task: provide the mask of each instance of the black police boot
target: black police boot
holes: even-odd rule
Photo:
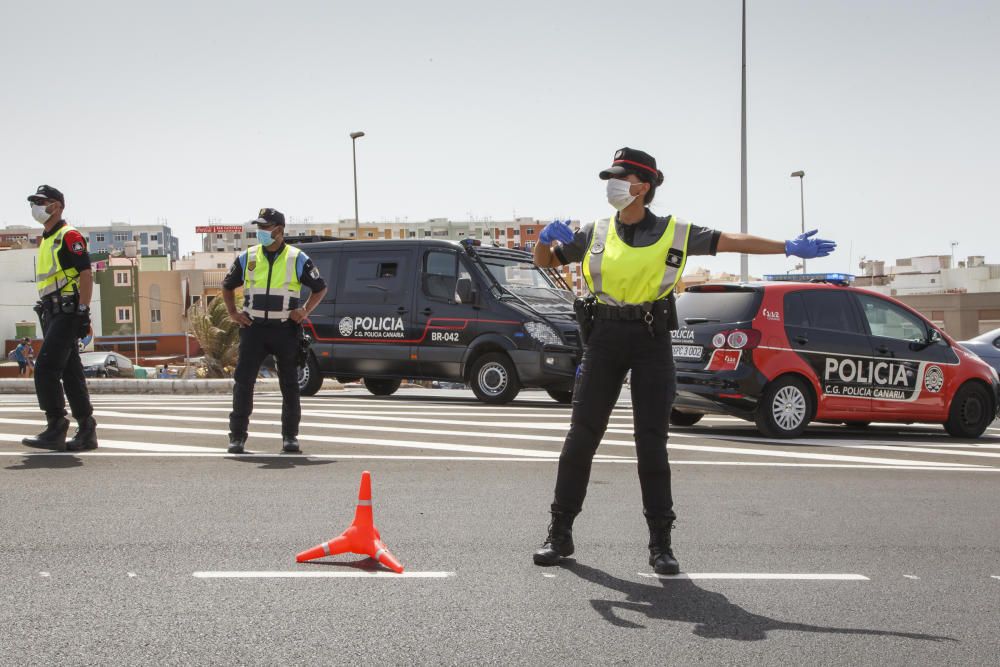
[[[577,513],[553,510],[551,514],[552,518],[548,530],[548,535],[541,548],[535,551],[533,555],[533,560],[536,565],[545,566],[557,565],[563,557],[571,556],[574,552],[574,546],[572,536],[572,525]]]
[[[26,437],[21,440],[22,444],[31,447],[56,450],[61,451],[65,449],[66,437],[70,423],[65,417],[60,417],[56,419],[47,419],[48,423],[46,429],[35,437]]]
[[[668,517],[648,516],[647,514],[646,519],[650,534],[649,549],[650,554],[649,563],[657,574],[664,574],[669,575],[678,574],[680,570],[678,562],[674,556],[671,546],[671,531],[673,527],[673,519]]]
[[[87,418],[84,422],[80,423],[75,434],[71,440],[67,442],[66,447],[67,451],[79,451],[92,450],[98,448],[98,443],[96,431],[96,422],[92,416]]]
[[[229,446],[227,452],[231,454],[240,454],[244,453],[244,446],[248,436],[239,436],[230,434]]]
[[[282,453],[291,454],[301,454],[302,452],[297,439],[297,436],[283,436]]]

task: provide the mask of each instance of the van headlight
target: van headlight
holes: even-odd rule
[[[528,322],[524,324],[524,328],[531,337],[543,344],[562,344],[560,337],[552,327],[542,322]]]

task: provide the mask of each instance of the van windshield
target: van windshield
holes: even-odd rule
[[[515,259],[484,256],[482,260],[493,276],[502,287],[519,297],[540,312],[549,311],[565,311],[567,304],[572,305],[575,296],[570,292],[555,285],[545,273],[529,261],[522,261]]]

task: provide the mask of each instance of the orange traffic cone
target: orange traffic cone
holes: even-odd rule
[[[353,524],[338,537],[298,554],[296,558],[297,563],[349,552],[370,557],[397,573],[402,573],[404,569],[397,559],[390,553],[380,538],[379,532],[374,526],[372,509],[370,472],[365,470],[362,474],[357,507]]]

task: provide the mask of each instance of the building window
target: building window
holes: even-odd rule
[[[408,238],[415,238],[416,236],[416,232],[414,231],[408,231]]]
[[[430,237],[432,234],[432,232],[428,230],[429,231],[424,231],[424,237]]]
[[[256,237],[256,235],[255,231],[247,231],[245,235],[246,238],[251,239]]]
[[[150,242],[158,242],[159,240],[159,235],[157,234],[151,234],[149,237]]]
[[[116,323],[132,323],[132,307],[128,306],[118,306],[116,309]]]
[[[216,239],[223,239],[224,237],[222,233],[217,233],[216,235]]]
[[[129,240],[129,236],[127,232],[114,232],[113,237],[115,242],[126,242]]]
[[[528,228],[525,228],[525,234],[528,235],[532,235],[534,232],[534,228],[530,227],[526,227]]]
[[[191,299],[192,306],[193,305],[200,303],[201,299],[201,295],[193,295]]]
[[[227,266],[223,263],[217,263],[216,266],[217,269],[225,269],[226,267]]]
[[[373,238],[374,236],[373,232],[369,231],[366,233],[367,238]]]
[[[95,242],[98,243],[104,243],[105,241],[105,234],[103,233],[95,233]]]
[[[150,314],[150,323],[157,323],[161,322],[161,311],[158,309],[151,309]]]
[[[152,256],[157,256],[161,255],[160,249],[156,248],[154,248],[149,250],[149,254]]]
[[[114,282],[115,286],[131,286],[131,270],[116,270],[114,273]]]

